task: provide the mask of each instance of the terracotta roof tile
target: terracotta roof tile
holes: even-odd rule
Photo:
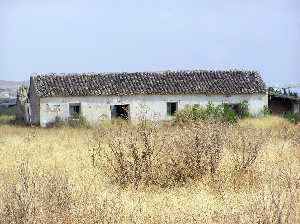
[[[98,73],[58,74],[54,73],[46,74],[35,74],[32,78],[33,85],[35,86],[37,93],[40,97],[71,96],[84,96],[129,95],[152,95],[157,94],[161,95],[172,94],[193,94],[216,95],[220,94],[231,95],[241,94],[266,93],[266,86],[258,72],[233,70],[229,71],[215,71],[193,70],[191,71],[177,71],[124,73]]]

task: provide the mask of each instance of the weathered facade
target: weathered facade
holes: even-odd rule
[[[259,114],[268,103],[268,98],[266,92],[266,87],[259,73],[248,71],[210,71],[197,70],[193,71],[175,71],[138,73],[74,74],[38,74],[31,77],[29,92],[30,108],[30,117],[31,123],[44,126],[58,118],[65,120],[77,114],[83,115],[90,124],[96,124],[103,119],[110,119],[124,116],[134,122],[139,120],[141,116],[151,120],[169,120],[175,112],[183,108],[188,105],[194,105],[205,106],[210,102],[214,104],[220,104],[224,103],[233,104],[238,104],[246,100],[249,104],[249,109],[252,114]]]

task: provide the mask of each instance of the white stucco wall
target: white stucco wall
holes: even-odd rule
[[[300,113],[300,101],[298,101],[298,102],[293,104],[293,113],[298,114]]]
[[[81,103],[81,113],[91,124],[95,124],[100,121],[101,118],[106,119],[111,119],[111,106],[121,104],[130,104],[130,119],[133,121],[137,121],[139,117],[144,116],[148,119],[153,120],[167,120],[171,118],[167,114],[167,102],[177,102],[179,110],[184,108],[187,105],[191,105],[198,104],[205,107],[210,101],[214,104],[222,104],[223,102],[230,103],[239,103],[246,99],[249,104],[249,109],[252,114],[256,114],[260,113],[268,102],[267,95],[265,94],[254,94],[250,95],[218,96],[192,95],[153,95],[119,96],[108,96],[86,97],[58,97],[40,98],[40,122],[41,126],[45,126],[49,122],[54,121],[56,116],[66,119],[69,117],[69,103]]]

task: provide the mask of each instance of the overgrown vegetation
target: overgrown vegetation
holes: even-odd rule
[[[243,101],[242,103],[235,105],[230,105],[225,103],[218,105],[214,105],[210,103],[206,106],[202,107],[198,106],[188,106],[181,110],[177,112],[175,118],[175,122],[180,123],[186,123],[195,122],[212,119],[227,122],[235,123],[242,119],[254,117],[254,116],[250,114],[249,110],[248,101]],[[296,124],[300,122],[300,114],[296,114],[291,112],[282,115],[283,118],[287,119],[290,123]],[[272,113],[266,105],[258,115],[260,117],[267,117],[272,115]]]
[[[16,107],[10,107],[4,108],[6,107],[0,107],[0,116],[3,115],[14,116],[16,111]]]
[[[299,127],[277,117],[263,117],[257,119],[247,118],[234,123],[209,118],[192,122],[161,126],[143,121],[139,126],[133,126],[125,122],[116,122],[112,124],[104,124],[97,129],[76,129],[67,127],[47,129],[22,127],[4,125],[0,126],[0,223],[155,223],[299,223],[299,197],[300,171],[299,162],[300,132]]]
[[[284,114],[283,118],[284,117],[285,118],[292,123],[296,124],[300,122],[300,114],[290,113],[292,112]]]
[[[291,89],[285,88],[277,88],[269,87],[268,89],[268,93],[272,95],[281,95],[293,97],[298,98],[298,93],[290,90]]]
[[[140,124],[135,126],[125,122],[104,123],[96,129],[75,129],[69,127],[87,127],[87,122],[79,118],[67,123],[57,119],[52,129],[46,129],[4,125],[0,127],[0,223],[163,223],[298,223],[300,219],[299,214],[300,156],[299,152],[300,142],[300,127],[281,118],[269,116],[254,119],[249,116],[246,105],[243,113],[232,115],[232,108],[225,105],[217,107],[209,105],[207,109],[199,107],[187,108],[176,115],[176,122],[172,125],[159,125],[143,120]]]
[[[84,116],[80,115],[78,115],[78,116],[70,118],[66,120],[62,120],[60,117],[56,117],[54,121],[47,124],[47,127],[63,127],[80,128],[90,128],[90,124],[89,124]]]
[[[176,115],[175,121],[182,123],[186,122],[204,120],[212,119],[216,119],[221,121],[236,122],[240,119],[247,118],[245,117],[250,117],[248,102],[244,100],[241,104],[232,105],[224,103],[219,105],[215,105],[211,103],[204,107],[196,106],[188,106],[184,109],[179,111]]]
[[[9,108],[0,107],[0,124],[8,124],[14,122],[15,120],[16,107],[7,107]]]
[[[246,172],[254,163],[258,154],[267,140],[261,137],[261,131],[249,128],[243,128],[224,122],[213,120],[205,120],[207,121],[197,122],[183,126],[160,127],[145,123],[128,128],[125,124],[98,129],[95,138],[97,144],[93,149],[92,160],[94,166],[102,170],[110,170],[107,174],[113,183],[123,187],[133,184],[136,189],[142,186],[156,185],[160,187],[165,187],[180,186],[192,181],[200,180],[205,177],[214,179],[218,172],[219,165],[225,148],[230,149],[234,160],[234,172],[239,173]]]

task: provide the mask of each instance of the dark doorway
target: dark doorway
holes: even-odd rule
[[[275,97],[277,96],[270,96],[269,99],[269,103],[268,101],[270,111],[275,115],[284,115],[288,113],[292,113],[293,111],[293,102],[298,102],[295,100],[290,99],[287,97],[282,96]]]
[[[111,106],[111,115],[112,119],[119,119],[117,118],[122,119],[129,120],[129,104],[124,104],[126,105],[115,105]]]
[[[174,116],[177,111],[177,106],[178,108],[177,102],[167,102],[167,115],[170,116]]]

